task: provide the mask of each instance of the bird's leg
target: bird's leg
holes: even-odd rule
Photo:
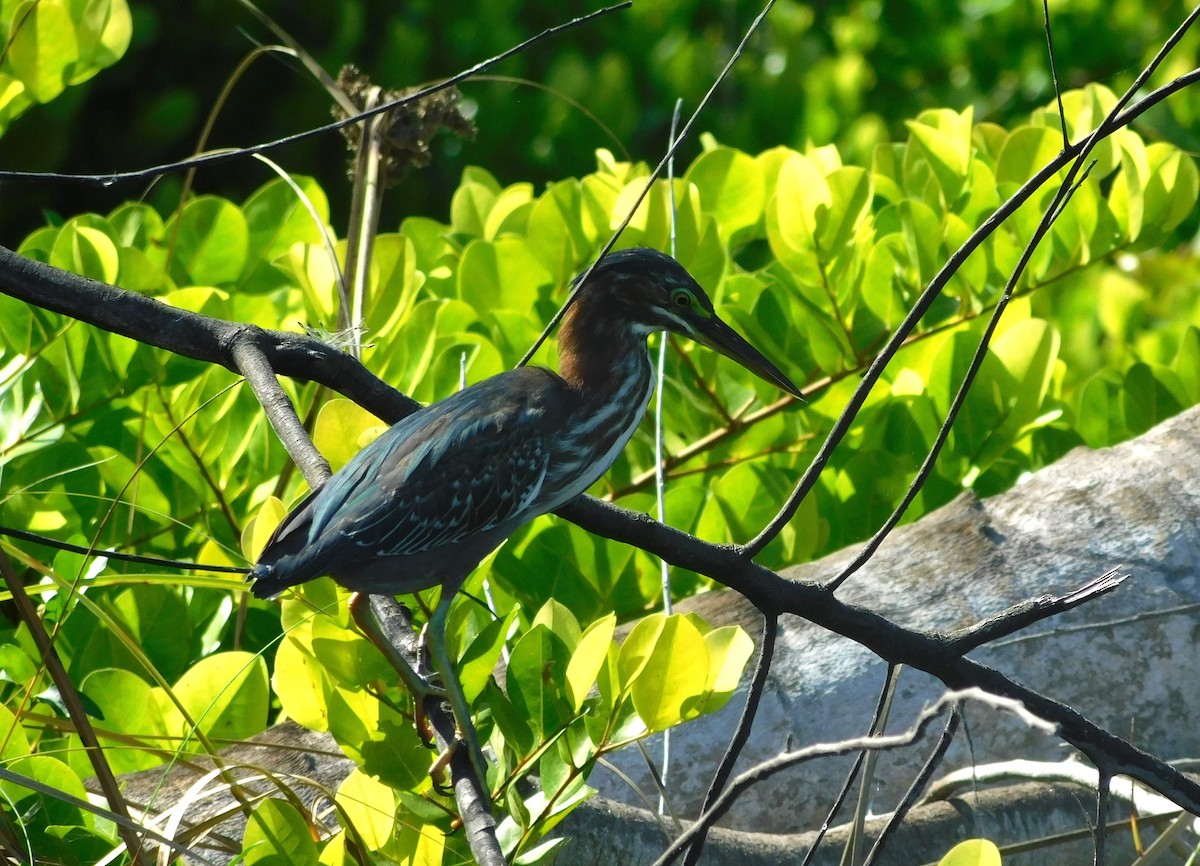
[[[439,674],[456,722],[458,739],[467,749],[472,764],[482,786],[487,787],[487,764],[483,756],[473,723],[470,709],[449,655],[445,631],[447,617],[455,594],[443,588],[443,593],[429,622],[428,631],[428,645],[433,666]]]
[[[413,667],[397,647],[393,638],[386,634],[370,604],[370,598],[367,593],[357,592],[351,596],[349,606],[352,617],[362,632],[384,656],[396,671],[414,699],[415,723],[419,734],[428,745],[433,743],[433,732],[424,714],[424,697],[444,697],[444,691],[433,684]],[[423,654],[414,636],[411,647],[406,648],[420,660]],[[404,630],[411,635],[411,625]]]
[[[423,660],[426,643],[435,674],[441,679],[442,688],[435,686],[412,666],[385,632],[371,607],[368,593],[355,593],[350,600],[351,615],[358,627],[390,662],[414,697],[417,731],[428,743],[433,741],[433,733],[424,715],[423,704],[425,697],[444,697],[449,701],[456,725],[455,740],[434,763],[434,772],[445,767],[458,743],[464,743],[481,785],[486,785],[486,763],[481,752],[468,705],[450,658],[445,638],[446,619],[455,593],[445,591],[419,640],[409,629],[404,630],[412,637],[412,646],[406,648],[412,656]]]

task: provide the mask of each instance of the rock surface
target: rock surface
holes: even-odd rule
[[[1170,759],[1200,755],[1200,682],[1200,409],[1177,416],[1135,440],[1105,450],[1078,449],[999,496],[982,501],[968,493],[917,522],[897,529],[867,565],[845,583],[837,595],[916,629],[947,630],[970,624],[1028,598],[1069,591],[1119,565],[1133,576],[1115,592],[971,654],[975,658],[1080,711],[1084,716],[1155,754]],[[795,617],[784,617],[766,694],[740,768],[779,753],[790,739],[795,747],[866,733],[885,676],[885,664],[864,648]],[[849,761],[827,760],[808,764],[752,791],[741,799],[726,824],[746,829],[778,833],[799,832],[819,824],[844,777]],[[673,731],[669,787],[676,814],[693,815],[740,713],[744,693],[719,713]],[[972,707],[967,712],[970,739],[960,736],[947,756],[946,769],[1011,758],[1060,760],[1071,751],[1061,743],[987,707]],[[930,743],[882,757],[871,807],[877,814],[891,809],[930,750]],[[888,731],[905,730],[945,689],[922,672],[906,670],[901,674]],[[721,590],[689,603],[714,624],[738,620],[757,635],[758,614],[736,594]],[[792,579],[819,582],[831,579],[857,552],[849,549],[788,571]],[[603,795],[632,803],[627,786],[612,774],[593,776]],[[615,763],[652,791],[641,756],[626,752]]]
[[[1175,417],[1136,440],[1103,451],[1078,450],[1002,495],[981,502],[969,494],[893,534],[873,559],[841,588],[839,595],[917,629],[946,630],[972,623],[1026,599],[1070,590],[1119,565],[1133,574],[1119,590],[973,654],[980,660],[1073,707],[1097,723],[1166,759],[1200,755],[1200,689],[1195,671],[1200,667],[1200,416],[1198,408]],[[866,649],[795,617],[785,617],[763,704],[739,769],[793,747],[865,734],[884,678],[885,664]],[[843,780],[849,761],[823,760],[803,764],[752,790],[738,802],[725,824],[758,833],[720,831],[704,854],[706,864],[776,862],[786,852],[804,852]],[[914,811],[900,854],[944,850],[966,834],[1016,839],[1045,825],[1062,832],[1063,814],[1080,818],[1071,828],[1084,829],[1094,801],[1085,790],[1003,791],[966,805],[958,799]],[[664,837],[653,816],[641,810],[600,801],[573,814],[562,830],[579,838],[560,863],[649,863],[629,845],[642,842],[661,852]],[[674,730],[669,788],[674,814],[693,816],[741,711],[741,693],[723,711]],[[1060,760],[1070,752],[1062,743],[994,710],[968,707],[969,737],[958,736],[943,769],[1014,758]],[[292,762],[281,770],[317,778],[331,789],[352,767],[328,738],[287,725],[258,737],[269,749],[249,744],[234,749],[231,761],[270,766],[280,754]],[[876,814],[890,810],[932,748],[929,742],[883,756],[876,770],[871,808]],[[211,764],[176,768],[164,786],[162,767],[122,779],[131,797],[151,798],[160,809],[179,797]],[[944,691],[939,682],[919,672],[903,671],[887,730],[902,731]],[[759,614],[736,593],[715,591],[680,606],[698,611],[713,624],[740,622],[755,636]],[[795,580],[828,581],[856,552],[847,550],[789,571]],[[591,779],[606,797],[640,805],[646,802],[610,772],[600,771]],[[615,760],[647,792],[653,791],[640,754],[631,748]],[[240,840],[237,817],[219,831]],[[231,806],[210,803],[205,814]]]

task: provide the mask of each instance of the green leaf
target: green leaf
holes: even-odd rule
[[[1200,329],[1195,325],[1189,325],[1181,338],[1179,348],[1172,362],[1172,368],[1180,380],[1186,392],[1187,402],[1192,405],[1200,401]]]
[[[704,637],[709,659],[709,670],[703,699],[696,708],[699,715],[715,712],[725,705],[732,697],[740,682],[747,663],[754,653],[754,643],[745,630],[737,626],[727,626],[707,632]]]
[[[714,215],[722,242],[730,243],[758,225],[763,216],[765,205],[765,188],[762,170],[756,160],[743,152],[730,147],[718,147],[701,154],[691,165],[684,176],[684,181],[696,186],[704,212]]]
[[[392,339],[397,331],[402,328],[421,291],[426,285],[426,275],[417,269],[415,245],[401,234],[380,234],[374,240],[367,304],[366,325],[369,340]]]
[[[302,291],[309,324],[317,326],[336,321],[336,311],[340,303],[337,290],[340,280],[340,262],[323,244],[309,244],[297,242],[291,245],[286,254],[275,260],[274,264],[290,277],[294,285],[298,285]],[[344,254],[344,243],[337,246]]]
[[[507,747],[522,755],[526,755],[534,749],[537,737],[533,729],[532,719],[517,709],[495,682],[489,678],[484,685],[484,700],[492,715],[493,722],[502,734]]]
[[[172,217],[166,227],[166,236],[176,238],[170,261],[170,272],[178,284],[218,286],[235,282],[241,274],[246,264],[249,245],[249,228],[241,210],[229,201],[213,196],[201,196],[188,203],[179,215]]]
[[[556,600],[551,598],[540,608],[532,621],[531,625],[543,625],[550,629],[564,644],[569,653],[573,653],[581,640],[582,634],[578,621],[568,608]]]
[[[1156,236],[1160,237],[1172,231],[1194,211],[1200,189],[1200,179],[1193,158],[1172,146],[1159,142],[1147,146],[1146,153],[1149,171],[1144,183],[1144,223],[1153,229]]]
[[[951,452],[974,465],[984,446],[1003,422],[1010,397],[1014,392],[1014,385],[1006,370],[993,353],[988,352],[955,421],[950,441]],[[972,332],[959,332],[950,337],[935,357],[928,378],[928,392],[941,416],[946,414],[978,344],[978,336]]]
[[[68,84],[72,69],[79,59],[79,47],[74,23],[65,0],[37,0],[20,4],[13,15],[13,30],[9,35],[6,53],[7,67],[23,85],[31,98],[40,103],[48,102],[60,94]]]
[[[70,83],[78,84],[93,76],[98,69],[112,65],[124,55],[132,38],[132,16],[125,0],[86,0],[82,8],[82,14],[76,9],[77,18],[76,22],[80,59],[73,72]]]
[[[273,265],[274,261],[287,253],[293,244],[299,243],[323,246],[323,238],[319,222],[329,222],[329,205],[323,189],[313,178],[292,175],[290,184],[281,179],[270,181],[251,194],[240,209],[246,224],[246,252],[244,268],[239,281],[248,288],[257,291],[276,288],[283,284],[284,276]]]
[[[244,525],[241,541],[241,550],[247,561],[255,562],[275,529],[287,514],[287,510],[279,499],[270,495],[260,507],[258,513]]]
[[[1000,458],[1016,439],[1025,434],[1043,413],[1043,406],[1058,355],[1060,340],[1057,330],[1046,321],[1038,319],[1028,319],[1011,326],[993,340],[990,350],[1011,376],[1012,389],[1004,420],[991,437],[988,448],[979,456],[979,463],[986,465]]]
[[[936,109],[924,111],[914,120],[905,122],[912,140],[931,165],[940,185],[946,204],[951,205],[959,198],[970,166],[973,111],[969,106],[962,114],[949,109]]]
[[[540,288],[551,285],[553,278],[523,238],[504,237],[492,242],[479,241],[468,244],[463,253],[458,272],[459,297],[479,309],[507,308],[526,311],[535,308]]]
[[[411,720],[363,689],[343,687],[324,680],[322,686],[330,733],[347,756],[359,763],[363,771],[383,783],[398,790],[424,790],[430,783],[429,776],[430,754],[422,745]]]
[[[825,177],[813,162],[800,154],[793,153],[780,165],[774,194],[769,200],[766,217],[767,234],[772,250],[781,263],[794,274],[797,280],[816,285],[821,283],[819,260],[816,247],[816,234],[818,230],[818,216],[832,203],[832,192]]]
[[[340,617],[319,614],[313,617],[310,642],[313,654],[329,675],[343,687],[354,690],[376,682],[388,682],[395,677],[394,669],[372,643]]]
[[[454,192],[451,202],[451,226],[455,232],[469,237],[480,238],[484,237],[486,220],[495,202],[498,191],[482,183],[464,181]]]
[[[940,860],[938,866],[1001,866],[1001,858],[1000,851],[994,843],[986,839],[971,839],[957,844]]]
[[[388,429],[388,425],[352,401],[342,398],[333,398],[324,403],[319,410],[313,433],[313,443],[329,462],[332,470],[336,472],[354,456]]]
[[[50,258],[50,264],[106,283],[116,283],[120,268],[120,260],[117,247],[107,233],[94,223],[91,227],[83,220],[70,222],[60,231]]]
[[[915,268],[918,282],[922,285],[927,284],[936,273],[941,264],[940,252],[941,248],[942,228],[937,215],[927,204],[915,199],[910,199],[901,203],[896,209],[902,230],[910,265]]]
[[[344,812],[345,819],[369,851],[379,851],[390,841],[397,828],[396,816],[397,800],[391,788],[373,779],[361,770],[355,769],[339,786],[335,800]]]
[[[1021,185],[1059,155],[1062,149],[1062,137],[1060,132],[1042,127],[1024,126],[1016,129],[1008,137],[997,161],[995,172],[996,182],[1004,196],[1014,186]]]
[[[120,734],[129,734],[134,741],[152,741],[169,738],[175,734],[160,710],[162,702],[157,693],[161,692],[130,671],[118,668],[105,668],[86,675],[79,689],[99,706],[104,722],[104,728]],[[133,746],[109,751],[105,755],[116,774],[148,769],[162,763],[162,758],[148,750],[143,751]]]
[[[459,681],[468,702],[473,703],[483,692],[492,675],[504,647],[507,636],[517,615],[518,608],[514,606],[503,618],[490,620],[470,644],[459,662]]]
[[[626,692],[643,672],[666,625],[667,615],[656,613],[639,620],[619,648],[618,665],[619,680],[607,689],[603,689],[604,677],[601,678],[602,692],[607,691],[614,695]]]
[[[1129,434],[1122,405],[1123,384],[1119,381],[1113,381],[1110,373],[1101,373],[1089,379],[1080,390],[1077,427],[1078,432],[1088,446],[1094,448],[1106,447],[1127,439]]]
[[[585,216],[583,212],[583,186],[579,180],[570,179],[548,185],[546,190],[534,203],[528,217],[528,241],[532,251],[549,271],[560,275],[574,267],[584,256],[584,251],[591,247],[594,240],[585,227]]]
[[[113,603],[119,618],[127,625],[130,635],[164,678],[174,680],[181,676],[187,668],[192,652],[193,625],[186,605],[178,590],[164,585],[137,586],[121,592]]]
[[[610,614],[593,622],[582,635],[568,663],[566,675],[566,682],[573,709],[577,714],[581,709],[590,690],[595,683],[608,654],[612,641],[616,623],[616,615]]]
[[[631,695],[636,711],[651,731],[663,730],[697,714],[696,707],[709,679],[709,656],[703,635],[687,618],[677,615],[665,617],[642,669],[631,685]]]
[[[533,185],[529,183],[518,183],[505,188],[497,197],[485,221],[483,235],[485,239],[494,240],[506,233],[525,235],[527,222],[532,206]]]
[[[1162,421],[1179,413],[1186,401],[1186,390],[1179,378],[1169,368],[1143,363],[1135,363],[1126,374],[1122,394],[1122,406],[1127,427],[1135,436],[1145,432]]]
[[[269,691],[266,665],[262,658],[243,651],[230,651],[213,654],[196,663],[174,686],[174,692],[192,720],[209,737],[233,740],[244,739],[265,729],[269,704]]]
[[[425,821],[406,820],[399,825],[398,837],[388,854],[394,854],[394,859],[389,858],[389,862],[403,863],[407,866],[441,866],[446,861],[448,830],[436,824]],[[453,859],[453,854],[450,862],[466,862]]]
[[[287,716],[307,728],[316,731],[327,731],[329,727],[329,712],[325,696],[327,679],[324,669],[311,653],[289,635],[280,641],[276,654],[272,683],[281,705]]]
[[[2,747],[0,751],[0,760],[7,766],[11,766],[15,759],[28,755],[31,750],[29,740],[21,723],[7,706],[0,704],[0,743]]]
[[[848,167],[835,170],[825,178],[831,194],[829,209],[823,216],[821,229],[818,241],[820,248],[830,256],[836,255],[849,245],[853,244],[856,234],[868,218],[871,203],[874,193],[870,174],[858,167]]]
[[[35,832],[54,826],[72,826],[95,827],[95,819],[93,815],[58,798],[41,794],[8,779],[0,780],[0,798],[14,805],[16,813],[30,816],[24,829]],[[67,764],[46,755],[31,755],[18,758],[5,767],[13,775],[29,778],[53,789],[86,801],[88,795],[79,777]]]
[[[311,829],[305,819],[291,802],[275,798],[266,798],[255,807],[247,822],[243,838],[243,863],[249,866],[314,866],[318,861],[318,853]]]
[[[1109,199],[1109,207],[1125,237],[1130,240],[1137,240],[1141,234],[1146,221],[1146,188],[1150,180],[1151,171],[1144,142],[1137,137],[1123,136],[1120,154],[1121,170],[1114,180]]]
[[[560,730],[569,721],[570,711],[565,699],[566,662],[570,656],[562,640],[547,627],[536,624],[518,640],[511,653],[507,673],[508,691],[514,708],[527,719],[538,736],[545,738]]]

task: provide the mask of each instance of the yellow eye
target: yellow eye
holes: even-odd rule
[[[675,306],[681,308],[690,308],[694,303],[695,299],[693,295],[689,290],[682,288],[676,288],[671,293],[671,303]]]

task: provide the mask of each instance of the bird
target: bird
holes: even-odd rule
[[[633,248],[608,253],[572,284],[573,292],[558,333],[558,372],[538,366],[522,366],[494,375],[405,417],[362,450],[292,510],[274,530],[250,574],[253,595],[265,599],[324,574],[355,593],[399,595],[442,586],[440,599],[428,623],[431,661],[445,688],[459,731],[473,748],[469,708],[454,676],[443,634],[451,600],[482,560],[522,525],[579,497],[610,467],[639,426],[650,398],[654,379],[646,338],[657,330],[677,333],[718,351],[792,396],[802,398],[801,391],[778,368],[718,316],[708,295],[680,263],[656,249]]]

